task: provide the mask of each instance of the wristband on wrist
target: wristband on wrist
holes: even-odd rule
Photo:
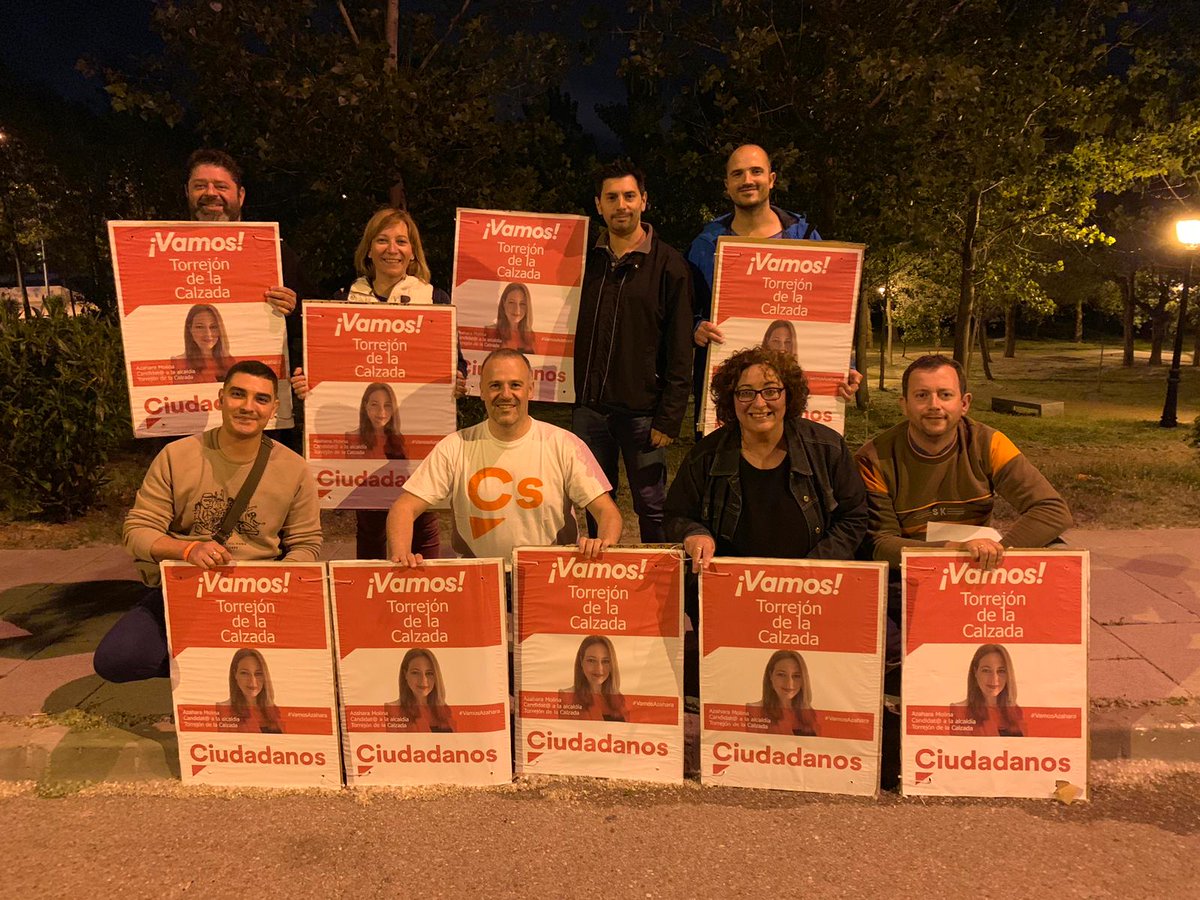
[[[195,540],[187,544],[184,548],[181,559],[186,562],[192,550],[202,542]]]

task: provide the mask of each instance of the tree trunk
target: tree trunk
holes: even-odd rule
[[[1158,302],[1153,312],[1151,320],[1152,331],[1150,359],[1148,365],[1153,366],[1161,366],[1163,346],[1165,340],[1167,325],[1167,308],[1170,298],[1170,283],[1160,274],[1157,278],[1158,292]]]
[[[1005,310],[1005,337],[1004,358],[1015,358],[1017,315],[1017,307],[1015,303],[1011,303]]]
[[[988,345],[987,324],[981,316],[978,323],[978,337],[982,364],[986,380],[990,381],[994,381],[994,377],[991,370],[991,363],[990,350]]]
[[[1083,343],[1083,301],[1081,297],[1076,303],[1075,316],[1075,321],[1074,342],[1078,344]]]
[[[1198,326],[1196,330],[1191,365],[1194,366],[1200,366],[1200,326]]]
[[[19,246],[15,238],[11,244],[12,252],[16,274],[17,286],[22,298],[24,317],[28,320],[32,319],[33,315],[27,287],[24,277],[23,264],[20,253]]]
[[[869,405],[869,391],[867,367],[866,363],[868,350],[866,337],[871,328],[867,298],[866,287],[862,284],[858,300],[857,325],[855,340],[855,361],[862,374],[863,378],[855,397],[856,408],[864,411]]]
[[[1134,363],[1135,315],[1136,293],[1136,270],[1126,275],[1120,282],[1123,304],[1123,344],[1122,367],[1132,367]]]
[[[387,0],[385,23],[386,40],[388,45],[388,55],[385,65],[385,71],[392,72],[397,71],[398,56],[399,0]]]
[[[967,370],[972,336],[971,332],[976,269],[976,255],[974,241],[978,228],[981,206],[981,191],[972,188],[967,197],[967,214],[961,250],[960,297],[955,327],[953,358]]]

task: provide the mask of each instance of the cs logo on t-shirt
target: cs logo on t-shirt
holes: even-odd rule
[[[477,471],[470,479],[467,485],[467,494],[473,506],[483,512],[496,512],[503,509],[514,500],[519,508],[527,510],[535,509],[543,504],[542,480],[532,477],[524,478],[515,484],[515,493],[513,489],[514,477],[508,470],[496,467],[486,467]],[[492,530],[505,521],[506,516],[486,517],[470,515],[472,537],[477,538]]]

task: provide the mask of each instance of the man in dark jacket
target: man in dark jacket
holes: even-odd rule
[[[607,226],[587,255],[575,349],[576,405],[572,430],[588,444],[615,491],[619,476],[619,459],[623,458],[643,542],[661,542],[666,482],[665,448],[678,436],[686,409],[692,363],[692,285],[688,267],[681,254],[661,240],[640,218],[648,205],[643,172],[621,160],[601,168],[596,177],[596,207]]]

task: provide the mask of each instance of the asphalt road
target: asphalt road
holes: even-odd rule
[[[0,785],[0,894],[7,897],[405,897],[482,896],[724,897],[792,895],[864,897],[1196,897],[1200,880],[1200,765],[1106,763],[1093,766],[1093,801],[1069,806],[1047,801],[903,799],[890,794],[875,800],[701,787],[651,788],[604,782],[551,779],[491,791],[433,790],[402,792],[273,793],[185,788],[175,783],[105,786],[53,799],[31,785]]]

